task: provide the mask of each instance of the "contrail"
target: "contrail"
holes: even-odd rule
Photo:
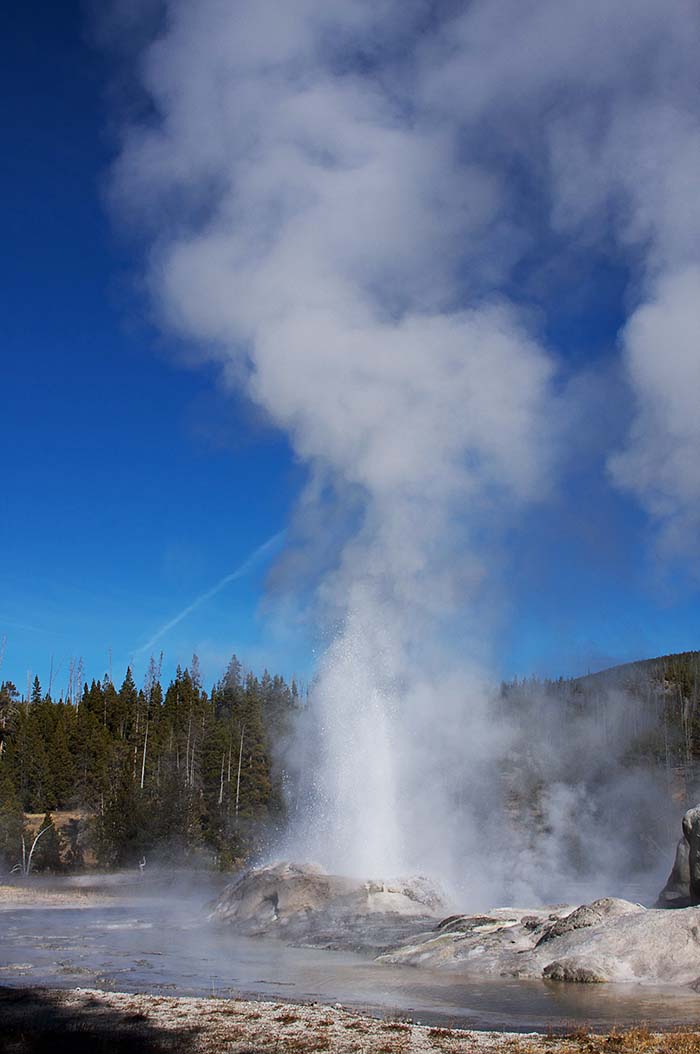
[[[149,651],[155,643],[197,608],[220,592],[225,586],[249,573],[259,561],[277,546],[282,541],[286,530],[282,530],[271,537],[257,548],[253,552],[238,568],[223,577],[214,585],[196,598],[180,612],[157,630],[147,643],[135,650],[136,655]]]

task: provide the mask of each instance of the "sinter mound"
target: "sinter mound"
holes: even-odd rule
[[[238,931],[250,935],[273,936],[293,944],[352,949],[373,955],[380,962],[455,970],[463,974],[536,978],[583,983],[624,982],[689,985],[700,989],[700,905],[673,911],[653,909],[615,898],[603,898],[588,904],[527,909],[501,908],[479,915],[449,915],[443,895],[424,877],[387,882],[362,880],[327,874],[317,867],[281,863],[248,871],[227,886],[213,910],[211,918],[229,923]],[[688,887],[678,884],[685,878],[676,867],[658,903],[692,902],[697,888],[693,880],[696,842],[700,848],[700,806],[684,816],[684,839],[688,849]]]
[[[212,917],[229,923],[244,934],[280,937],[292,943],[335,948],[343,947],[375,954],[394,947],[404,939],[434,929],[437,920],[445,915],[447,908],[441,892],[426,879],[420,877],[389,882],[368,881],[328,874],[313,865],[301,866],[285,862],[249,870],[225,888],[213,911]]]

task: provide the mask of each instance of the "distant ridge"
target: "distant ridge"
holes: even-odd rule
[[[570,679],[571,683],[583,686],[594,686],[628,684],[633,684],[639,681],[667,681],[684,684],[694,681],[700,676],[700,650],[674,653],[613,666],[597,672]]]

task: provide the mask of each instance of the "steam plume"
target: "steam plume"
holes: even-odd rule
[[[690,0],[476,1],[457,9],[449,3],[285,0],[168,0],[160,33],[140,57],[140,82],[149,106],[145,120],[126,122],[112,186],[115,209],[149,236],[149,283],[164,324],[220,363],[227,384],[245,384],[309,465],[314,494],[353,495],[357,527],[318,589],[322,620],[339,628],[318,673],[314,807],[305,835],[309,850],[333,868],[379,874],[413,869],[449,850],[440,868],[468,883],[491,804],[483,780],[503,734],[488,717],[481,666],[483,606],[494,542],[552,483],[564,443],[556,356],[544,346],[517,290],[517,276],[608,246],[629,266],[638,306],[623,335],[624,360],[639,409],[624,450],[610,460],[612,476],[665,520],[682,526],[694,517],[698,483],[690,464],[699,436],[677,393],[692,359],[698,276],[692,265],[700,220],[695,181],[700,140],[695,81],[700,19]],[[659,330],[672,341],[668,380],[660,382],[654,367]]]

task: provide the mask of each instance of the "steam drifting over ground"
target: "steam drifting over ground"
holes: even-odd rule
[[[392,2],[167,0],[155,35],[130,66],[141,84],[143,118],[128,117],[111,185],[114,210],[147,237],[148,284],[163,324],[219,363],[225,384],[242,386],[287,435],[310,474],[300,513],[307,536],[329,501],[351,510],[354,526],[316,588],[318,624],[339,627],[320,665],[306,747],[313,762],[313,784],[296,838],[310,856],[337,871],[376,875],[435,870],[475,899],[495,899],[506,878],[493,766],[514,735],[490,711],[485,664],[497,542],[556,481],[570,446],[565,420],[586,420],[590,408],[571,404],[580,387],[542,339],[523,274],[545,275],[559,263],[607,253],[629,270],[629,319],[621,334],[619,352],[636,412],[622,449],[609,451],[610,481],[635,493],[660,525],[662,541],[678,551],[697,525],[700,444],[690,376],[697,370],[700,127],[696,77],[700,16],[690,0],[605,2],[482,0],[465,5]],[[133,5],[117,4],[108,23],[112,34],[134,28]]]

